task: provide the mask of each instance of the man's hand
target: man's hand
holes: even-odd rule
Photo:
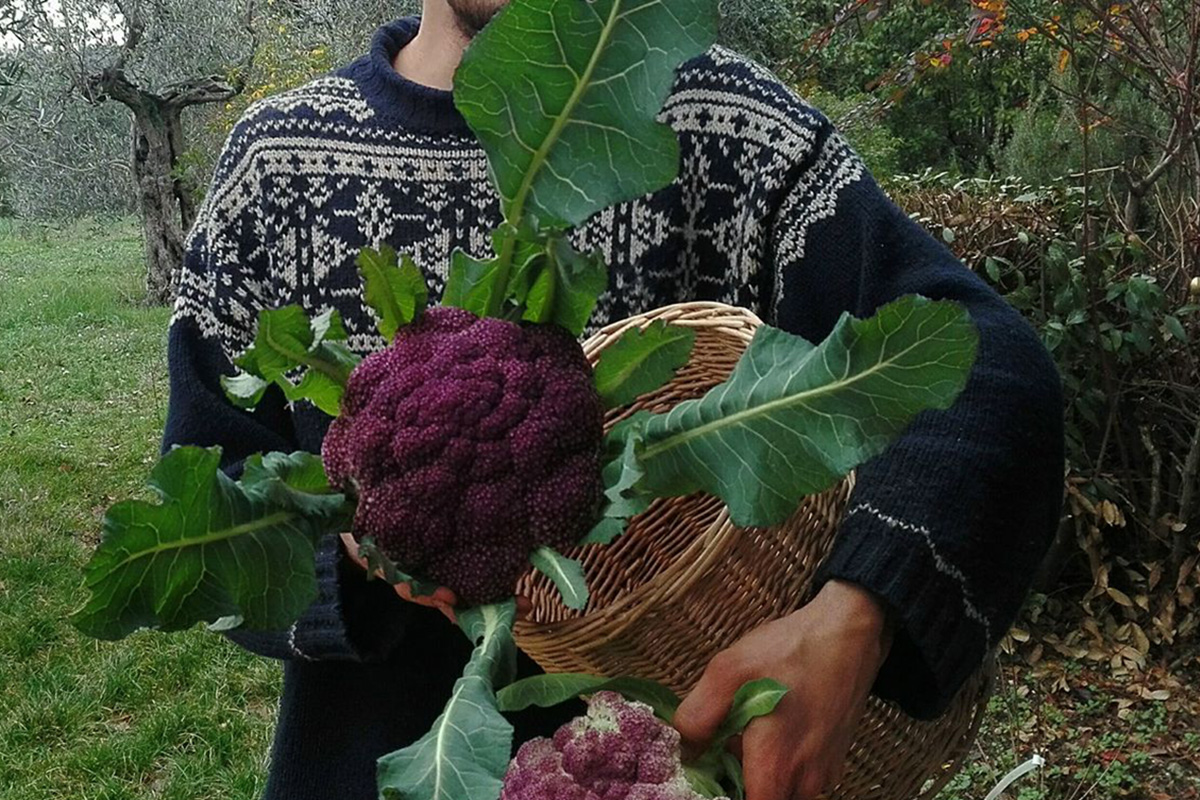
[[[854,584],[834,580],[826,584],[810,604],[788,616],[761,626],[712,659],[701,679],[676,712],[675,724],[689,749],[702,747],[714,734],[730,708],[735,691],[748,680],[773,677],[790,689],[772,714],[756,719],[747,727],[740,744],[747,800],[810,800],[839,782],[846,757],[872,685],[891,645],[891,630],[884,605],[875,596]]]

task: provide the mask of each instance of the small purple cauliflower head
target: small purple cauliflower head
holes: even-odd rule
[[[680,737],[676,730],[656,717],[649,705],[626,700],[616,692],[597,692],[589,701],[587,714],[562,726],[551,739],[541,738],[530,740],[520,747],[505,776],[500,800],[705,800],[688,785],[681,763]]]
[[[575,338],[558,326],[517,324],[448,307],[427,309],[419,321],[400,330],[388,348],[365,359],[350,376],[338,418],[330,425],[321,453],[331,483],[358,496],[354,537],[372,536],[380,550],[408,574],[454,589],[462,605],[471,606],[509,598],[533,551],[545,545],[559,550],[575,544],[595,523],[602,496],[601,460],[604,413],[589,364]]]

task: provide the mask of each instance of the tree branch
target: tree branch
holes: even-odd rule
[[[1136,181],[1131,179],[1131,191],[1140,197],[1155,183],[1170,166],[1186,149],[1196,135],[1200,133],[1200,119],[1197,119],[1191,129],[1182,134],[1174,148],[1165,154],[1154,168],[1142,178]]]
[[[124,71],[114,66],[110,66],[98,73],[88,76],[84,83],[84,93],[87,100],[92,103],[98,103],[111,98],[125,105],[136,112],[145,106],[144,92],[129,79]]]
[[[257,56],[260,44],[258,33],[255,23],[256,19],[255,14],[255,0],[247,0],[244,27],[250,38],[250,45],[246,56],[235,68],[232,72],[235,76],[235,86],[239,94],[245,87],[245,77],[253,67]]]
[[[140,3],[135,3],[130,11],[122,8],[122,12],[126,19],[126,36],[116,61],[112,69],[123,73],[130,57],[134,54],[141,43],[145,33],[145,23],[142,17]]]
[[[189,79],[165,86],[159,96],[162,101],[173,108],[180,109],[196,105],[227,101],[239,93],[239,88],[218,76],[214,75]]]

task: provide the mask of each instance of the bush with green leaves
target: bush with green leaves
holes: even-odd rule
[[[805,25],[820,34],[786,58],[780,69],[801,87],[817,87],[821,93],[848,100],[866,95],[874,107],[871,123],[887,132],[895,150],[889,165],[901,173],[931,168],[963,175],[991,174],[997,168],[996,149],[1006,143],[1050,78],[1054,56],[1043,48],[1029,48],[1010,38],[996,39],[984,47],[970,37],[972,5],[953,0],[844,4],[806,9]],[[1029,4],[1040,8],[1048,4],[1038,2]]]

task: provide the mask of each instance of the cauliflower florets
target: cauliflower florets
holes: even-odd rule
[[[520,324],[489,318],[481,319],[460,308],[430,308],[419,321],[399,331],[390,347],[365,359],[350,376],[340,414],[325,436],[322,454],[330,482],[357,495],[358,503],[353,532],[357,538],[372,536],[380,550],[408,574],[452,588],[465,606],[509,598],[532,552],[543,545],[559,549],[574,545],[595,523],[602,495],[601,463],[603,407],[581,347],[569,333],[557,326]]]
[[[688,785],[681,763],[680,737],[675,729],[658,719],[648,705],[626,700],[616,692],[598,692],[589,700],[587,714],[562,726],[551,739],[541,738],[524,743],[510,764],[504,779],[501,800],[705,800]]]

